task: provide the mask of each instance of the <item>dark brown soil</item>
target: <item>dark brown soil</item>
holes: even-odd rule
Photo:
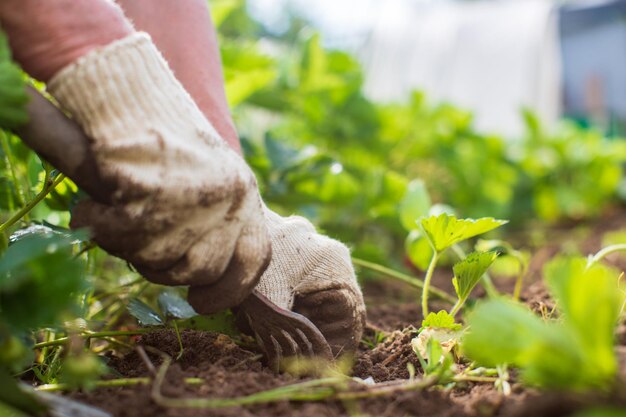
[[[432,388],[424,391],[397,392],[390,395],[351,401],[282,402],[220,409],[203,409],[160,407],[151,399],[150,385],[136,385],[131,387],[99,389],[88,393],[74,393],[71,397],[102,408],[117,417],[150,417],[154,416],[189,417],[214,416],[296,416],[309,417],[332,416],[373,416],[386,417],[417,416],[569,416],[587,407],[599,405],[626,405],[608,396],[599,396],[561,393],[543,393],[523,387],[513,381],[511,395],[504,397],[492,384],[482,383],[457,384],[453,389]],[[182,335],[185,350],[181,358],[170,367],[162,389],[163,396],[175,398],[228,398],[242,396],[277,387],[300,382],[306,378],[273,373],[265,366],[257,353],[243,349],[226,336],[185,330]],[[419,363],[409,343],[422,319],[416,300],[420,293],[400,283],[388,280],[377,280],[366,284],[364,289],[368,306],[369,327],[354,361],[352,376],[378,383],[409,379],[407,364],[411,363],[419,371]],[[551,240],[535,252],[521,298],[536,311],[550,310],[554,305],[541,281],[541,267],[565,245],[572,244],[566,240]],[[576,249],[586,254],[597,251],[601,246],[601,234],[626,226],[626,214],[621,213],[588,228]],[[124,377],[143,377],[153,375],[138,352],[134,351],[121,358],[112,357],[109,366]],[[162,330],[142,337],[138,344],[157,349],[175,357],[178,351],[178,342],[173,332]],[[618,328],[619,353],[622,377],[626,376],[626,323]],[[449,274],[442,272],[434,280],[440,288],[449,289]],[[146,347],[150,361],[158,368],[162,359]],[[624,258],[614,257],[609,261],[624,269]],[[201,384],[186,383],[184,378],[202,378]],[[496,283],[510,289],[510,283]]]

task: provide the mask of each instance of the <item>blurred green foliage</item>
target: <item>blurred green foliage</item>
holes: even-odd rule
[[[622,183],[622,165],[626,158],[626,147],[622,140],[608,140],[597,132],[565,123],[555,132],[546,132],[529,110],[519,117],[525,117],[527,132],[522,138],[504,138],[482,134],[473,128],[471,114],[448,104],[432,105],[420,92],[413,92],[406,103],[380,105],[363,96],[363,72],[358,62],[349,53],[325,49],[318,34],[295,19],[283,35],[272,34],[246,16],[244,0],[211,0],[221,39],[228,94],[243,140],[247,159],[257,173],[265,200],[283,214],[298,212],[313,219],[328,233],[352,244],[357,256],[384,262],[404,252],[400,244],[406,232],[399,220],[398,207],[411,180],[421,178],[435,202],[452,205],[464,218],[491,216],[512,219],[511,227],[519,227],[534,219],[553,222],[565,219],[579,220],[598,215],[616,200],[617,192]],[[420,246],[415,238],[410,244]],[[401,219],[406,228],[406,215]]]
[[[507,363],[521,368],[523,378],[527,383],[547,388],[571,389],[608,388],[614,383],[618,366],[614,347],[616,326],[624,305],[625,295],[620,284],[620,275],[618,271],[597,263],[590,265],[585,258],[557,257],[545,266],[544,275],[551,294],[557,302],[557,317],[548,317],[543,320],[525,306],[502,299],[493,299],[480,303],[467,318],[469,330],[463,341],[463,350],[468,357],[482,365],[491,366]]]

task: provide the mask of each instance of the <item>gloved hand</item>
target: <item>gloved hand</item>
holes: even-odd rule
[[[134,33],[119,10],[110,1],[76,0],[39,3],[31,0],[22,3],[8,0],[0,8],[0,20],[7,31],[17,59],[27,71],[47,77],[51,71],[40,61],[56,54],[66,59],[54,59],[54,65],[65,64],[48,82],[49,91],[78,122],[92,140],[91,147],[105,194],[100,192],[98,201],[88,200],[80,203],[72,212],[72,226],[90,228],[95,241],[107,251],[129,261],[148,279],[163,284],[197,286],[204,295],[201,304],[193,305],[200,313],[209,313],[238,304],[256,285],[269,260],[270,244],[254,176],[243,160],[225,144],[172,73],[147,35]],[[89,36],[64,37],[77,24],[75,11],[82,6],[84,16],[112,16],[116,19],[88,19],[91,31],[107,33],[92,43]],[[59,9],[70,14],[74,19],[47,20],[34,32],[26,10],[35,8],[35,3],[52,16],[59,16]],[[102,25],[111,23],[114,29],[108,32]],[[57,43],[45,41],[47,37],[53,38]],[[11,4],[21,12],[14,14]],[[24,44],[24,36],[32,42]]]
[[[260,292],[280,307],[292,310],[305,316],[317,326],[328,341],[335,356],[356,350],[362,334],[365,323],[365,308],[361,292],[357,283],[348,248],[339,242],[317,233],[313,225],[307,220],[299,216],[281,217],[265,207],[265,215],[272,242],[272,259],[257,288]]]

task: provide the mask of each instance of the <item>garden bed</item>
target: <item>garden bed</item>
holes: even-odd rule
[[[116,388],[101,388],[94,391],[74,393],[72,397],[104,409],[117,417],[168,416],[351,416],[355,415],[396,416],[567,416],[591,406],[626,405],[623,394],[580,394],[544,392],[524,387],[516,381],[515,371],[510,370],[511,393],[506,397],[491,383],[461,382],[449,389],[438,387],[405,391],[398,389],[385,395],[368,398],[367,391],[376,392],[375,386],[355,385],[352,391],[361,391],[358,399],[307,401],[284,401],[214,409],[159,406],[152,399],[151,385],[138,385]],[[160,393],[166,398],[228,398],[239,397],[307,380],[286,374],[275,375],[263,363],[258,352],[243,349],[225,335],[187,330],[181,334],[185,350],[182,356],[169,367]],[[366,283],[364,290],[368,307],[368,328],[354,362],[353,376],[381,384],[410,378],[407,363],[412,363],[419,375],[419,362],[412,350],[410,341],[422,319],[417,300],[420,293],[399,282],[387,280],[375,280]],[[542,266],[561,246],[571,244],[568,233],[561,233],[558,242],[551,242],[534,252],[530,277],[522,293],[522,300],[537,311],[553,303],[549,298],[538,273]],[[163,361],[161,357],[147,348],[148,363],[136,350],[121,357],[111,355],[110,366],[125,378],[152,377]],[[617,213],[596,226],[586,228],[578,245],[580,250],[591,253],[601,248],[601,234],[626,226],[626,213]],[[138,345],[155,348],[175,357],[179,347],[174,331],[160,330],[143,336],[138,341]],[[626,374],[626,325],[618,328],[620,374]],[[445,288],[450,277],[441,272],[435,279],[436,284]],[[609,261],[624,269],[623,258],[612,256]],[[510,282],[495,281],[502,287],[510,287]],[[379,333],[385,333],[387,337],[376,343]],[[150,362],[156,369],[149,370]]]

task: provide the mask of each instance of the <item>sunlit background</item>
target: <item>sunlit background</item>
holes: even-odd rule
[[[452,102],[475,112],[477,126],[480,130],[516,136],[522,134],[523,124],[519,117],[520,107],[532,108],[545,123],[552,125],[562,116],[572,117],[583,123],[592,123],[610,133],[624,133],[626,115],[626,2],[622,0],[579,0],[558,2],[545,0],[479,0],[475,1],[447,0],[322,0],[313,2],[302,0],[250,0],[249,13],[270,31],[279,33],[288,29],[290,17],[299,16],[321,31],[326,46],[348,50],[356,54],[366,73],[366,93],[373,99],[387,101],[404,100],[412,89],[424,90],[433,100]]]

